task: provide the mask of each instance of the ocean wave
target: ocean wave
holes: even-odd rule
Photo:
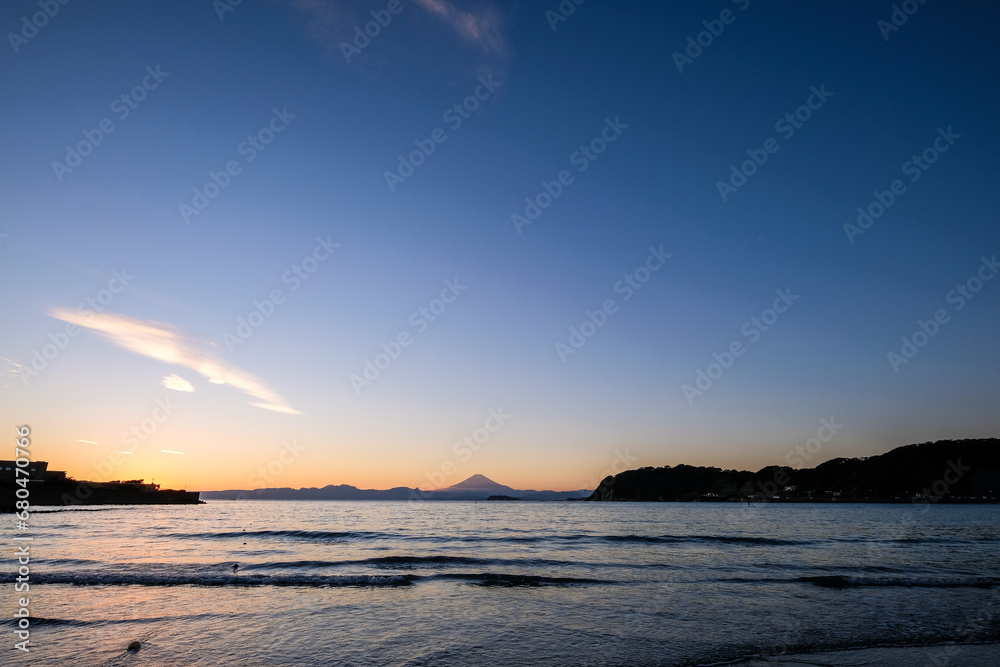
[[[32,562],[36,564],[42,564],[46,566],[59,565],[63,566],[70,565],[92,565],[101,563],[102,561],[91,560],[87,559],[65,558],[37,558],[33,557]]]
[[[778,538],[738,535],[671,535],[653,536],[631,535],[609,535],[596,538],[614,542],[679,543],[708,543],[737,544],[759,546],[798,546],[819,545],[827,542],[864,544],[871,543],[918,544],[976,544],[997,541],[994,537],[971,538],[955,537],[911,537],[891,538],[858,536],[805,539]]]
[[[943,588],[992,588],[1000,584],[1000,578],[993,577],[856,577],[841,575],[819,575],[799,577],[794,581],[829,588],[882,587]]]
[[[948,536],[944,537],[930,536],[922,536],[919,537],[892,538],[885,541],[903,544],[975,544],[1000,541],[999,537],[976,537],[972,538],[968,537]],[[882,540],[871,540],[877,542]]]
[[[32,628],[40,626],[79,626],[90,625],[100,623],[100,621],[95,621],[72,619],[44,618],[43,617],[27,617]],[[20,619],[18,618],[0,620],[0,626],[12,626],[17,627]]]
[[[708,535],[676,535],[598,534],[580,533],[572,534],[495,536],[464,536],[427,538],[431,540],[473,542],[510,543],[599,543],[603,542],[618,543],[659,544],[708,543],[755,545],[762,546],[789,546],[813,544],[817,541],[747,536]]]
[[[378,567],[399,567],[429,565],[483,565],[504,562],[499,559],[491,559],[472,557],[435,555],[430,556],[390,556],[338,561],[310,560],[269,562],[258,564],[249,563],[241,566],[247,569],[259,570],[313,568],[366,565]],[[231,566],[232,562],[222,564]]]
[[[509,535],[505,536],[485,535],[409,535],[367,531],[268,530],[231,531],[204,533],[168,533],[162,537],[185,539],[234,539],[239,538],[288,539],[302,541],[393,540],[415,540],[431,542],[514,543],[585,542],[656,543],[714,543],[783,546],[810,544],[814,541],[749,536],[707,535],[634,535],[597,534]]]
[[[973,545],[1000,541],[1000,537],[992,536],[928,536],[890,537],[871,535],[857,535],[855,536],[833,536],[820,539],[816,542],[826,542],[838,544],[917,544],[940,545],[963,545],[968,544]]]
[[[697,535],[684,535],[678,536],[672,535],[652,536],[630,535],[609,535],[602,538],[607,541],[616,542],[665,543],[709,543],[738,544],[760,546],[788,546],[809,544],[813,542],[806,540],[795,540],[749,536]]]
[[[290,574],[261,574],[246,572],[238,574],[215,572],[109,572],[105,571],[81,572],[57,572],[38,573],[36,583],[44,585],[58,584],[78,586],[144,586],[159,587],[182,586],[213,587],[256,587],[263,586],[286,587],[394,587],[409,586],[421,581],[442,580],[457,581],[479,586],[514,587],[562,586],[594,584],[612,584],[616,582],[588,578],[512,573],[482,572],[457,572],[422,575],[408,574],[362,574],[340,575]]]
[[[255,531],[236,531],[201,533],[169,533],[161,537],[184,539],[221,539],[244,538],[250,537],[263,538],[291,539],[301,541],[315,541],[320,542],[371,539],[400,539],[406,537],[387,533],[360,531],[320,531],[298,530],[259,530]]]
[[[63,512],[84,511],[92,512],[97,511],[124,510],[132,510],[139,509],[146,506],[114,505],[107,505],[109,506],[85,507],[74,506],[58,507],[55,509],[44,509],[34,506],[30,509],[32,514],[39,514]]]
[[[182,586],[217,587],[253,587],[264,586],[287,587],[291,586],[308,587],[394,587],[411,585],[417,577],[409,575],[287,575],[180,573],[120,573],[94,572],[82,573],[60,572],[47,572],[36,575],[38,584],[61,584],[79,586],[146,586],[159,587]]]
[[[550,586],[564,586],[594,584],[612,584],[617,582],[586,578],[566,577],[555,577],[536,575],[530,575],[484,572],[486,573],[444,573],[428,576],[427,579],[457,580],[484,587],[527,587]]]
[[[829,575],[811,575],[788,578],[742,577],[721,578],[706,580],[706,583],[765,584],[807,584],[827,588],[837,589],[875,587],[936,588],[992,588],[1000,585],[1000,577],[984,577],[964,576],[952,577],[874,576],[869,577],[831,574]]]
[[[199,620],[213,618],[237,618],[239,614],[202,613],[200,614],[191,614],[135,618],[109,619],[72,619],[33,617],[28,617],[31,627],[48,626],[92,626],[126,624],[152,624],[182,620]],[[20,619],[16,618],[0,620],[0,626],[17,626]]]
[[[751,535],[700,535],[696,534],[664,535],[571,533],[567,534],[475,535],[434,535],[406,534],[370,531],[294,530],[254,530],[188,533],[165,533],[162,537],[177,539],[209,540],[254,539],[327,543],[359,541],[421,542],[435,544],[469,543],[474,544],[598,544],[602,543],[623,544],[651,544],[674,545],[699,544],[756,547],[776,547],[819,546],[832,543],[873,544],[931,544],[935,545],[958,544],[975,544],[998,541],[995,537],[972,538],[956,537],[901,537],[893,538],[852,536],[809,539],[805,538],[767,537]],[[473,561],[465,561],[469,564],[480,564]]]

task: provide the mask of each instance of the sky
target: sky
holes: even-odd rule
[[[0,7],[3,131],[0,135],[0,424],[31,427],[32,456],[81,480],[144,479],[193,490],[350,484],[365,488],[450,486],[477,472],[519,489],[586,489],[623,468],[685,464],[747,469],[876,454],[917,441],[996,436],[1000,425],[998,230],[1000,7],[990,2],[597,2],[250,0],[97,3],[14,0]]]

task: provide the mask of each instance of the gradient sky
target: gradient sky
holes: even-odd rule
[[[0,176],[0,352],[4,365],[0,420],[13,440],[14,425],[31,425],[34,456],[83,479],[145,479],[195,489],[351,484],[367,487],[450,485],[478,472],[516,488],[589,489],[614,468],[685,463],[754,469],[784,462],[831,418],[842,427],[810,460],[869,455],[933,439],[997,436],[1000,280],[987,282],[960,310],[954,293],[998,253],[1000,8],[993,2],[926,3],[892,32],[890,2],[585,2],[556,23],[559,4],[409,0],[349,62],[342,48],[387,2],[246,0],[223,14],[211,1],[67,3],[37,31],[25,27],[40,4],[17,0],[2,5]],[[717,185],[771,137],[779,148],[724,202]],[[389,187],[385,175],[439,127],[446,138],[404,182]],[[688,400],[683,389],[737,340],[745,351],[703,394]],[[609,298],[616,308],[597,332],[563,362],[556,348]],[[907,364],[893,366],[888,356],[941,308],[947,320]],[[906,189],[872,226],[849,239],[845,228],[898,178]],[[573,179],[532,224],[519,227],[511,219],[565,169]],[[240,172],[188,223],[180,208],[232,160]],[[284,300],[242,343],[227,345],[226,336],[276,289]],[[903,164],[933,145],[940,129],[960,135],[914,183]],[[351,382],[401,332],[411,341],[368,387]],[[115,126],[71,172],[53,166],[106,119]],[[789,138],[775,123],[808,102],[812,86],[832,93]],[[630,299],[620,283],[660,247],[670,257]],[[765,332],[747,333],[776,299],[775,290],[799,297]],[[338,245],[305,281],[288,272],[315,252],[319,239]],[[613,142],[592,161],[573,154],[602,134],[608,120],[619,123]],[[724,30],[678,71],[677,57],[702,30]],[[431,323],[418,309],[434,308],[448,280],[465,287]],[[478,90],[482,97],[458,128],[444,113]],[[273,141],[256,152],[241,144],[271,123],[277,109]],[[478,451],[454,445],[488,425]],[[145,82],[132,109],[117,100]],[[271,484],[250,481],[270,464]]]

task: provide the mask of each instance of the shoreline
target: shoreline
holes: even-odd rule
[[[737,667],[766,667],[776,665],[788,667],[865,667],[872,666],[897,667],[943,667],[947,665],[961,665],[965,667],[993,667],[1000,664],[1000,639],[977,642],[961,643],[955,642],[916,646],[881,646],[865,648],[823,650],[746,658],[724,663],[712,663],[717,666],[726,665]]]

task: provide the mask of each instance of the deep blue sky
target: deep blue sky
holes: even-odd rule
[[[339,46],[387,3],[247,0],[221,18],[208,0],[166,3],[70,2],[14,52],[9,34],[0,55],[3,86],[0,179],[0,347],[7,372],[0,411],[6,424],[31,423],[43,457],[83,478],[114,452],[132,449],[121,435],[150,416],[159,397],[179,405],[110,477],[148,477],[199,488],[241,486],[293,439],[306,449],[274,485],[354,484],[371,486],[452,484],[478,471],[514,487],[579,488],[593,484],[626,454],[630,466],[684,463],[756,468],[782,462],[831,416],[844,426],[812,460],[872,454],[920,440],[997,435],[999,281],[990,282],[960,310],[946,297],[1000,250],[998,192],[1000,8],[989,2],[926,3],[885,40],[876,22],[890,19],[892,3],[786,2],[584,3],[553,31],[545,14],[559,3],[410,1],[349,64]],[[907,189],[876,223],[850,243],[843,227],[897,178]],[[390,192],[384,174],[438,127],[448,136],[412,175]],[[232,159],[243,170],[187,225],[178,208]],[[575,179],[534,223],[517,231],[510,219],[564,169]],[[941,307],[951,318],[911,360],[894,370],[888,356]],[[716,184],[773,136],[781,148],[723,202]],[[223,338],[276,288],[286,299],[253,335],[230,351]],[[108,117],[116,128],[60,182],[51,165]],[[556,347],[608,298],[618,309],[564,364]],[[352,378],[402,331],[414,340],[373,383],[356,392]],[[736,340],[746,349],[704,394],[688,400],[683,389]],[[727,8],[735,19],[680,73],[673,56]],[[608,118],[629,126],[582,174],[570,155],[599,135]],[[651,245],[673,255],[629,301],[614,285],[646,262]],[[296,116],[251,163],[237,147],[268,124],[276,107]],[[901,169],[948,128],[960,136],[915,183]],[[318,236],[340,245],[297,290],[281,277],[316,248]],[[456,131],[441,116],[475,91],[480,75],[501,83]],[[772,305],[780,288],[800,297],[755,343],[740,329]],[[110,106],[157,66],[169,75],[123,120]],[[123,267],[135,278],[94,318],[71,314],[78,304],[97,295]],[[455,279],[468,288],[424,331],[409,319]],[[774,123],[807,102],[813,85],[833,93],[790,139]],[[512,416],[471,456],[453,446],[501,407]],[[72,320],[86,327],[36,375],[23,376],[46,344]],[[20,32],[39,4],[17,0],[0,8],[3,33]],[[174,374],[195,391],[172,392],[161,381]]]

